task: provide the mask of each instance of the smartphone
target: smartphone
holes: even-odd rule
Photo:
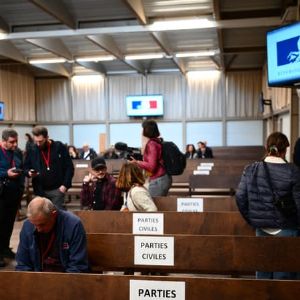
[[[30,169],[30,172],[34,174],[38,173],[38,171],[34,169]]]
[[[12,172],[14,173],[18,173],[19,174],[23,172],[23,170],[21,169],[15,168],[17,169],[13,169]]]

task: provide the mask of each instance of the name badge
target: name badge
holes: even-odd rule
[[[164,233],[164,215],[161,213],[133,213],[132,218],[133,216],[133,234],[140,234],[163,235]]]

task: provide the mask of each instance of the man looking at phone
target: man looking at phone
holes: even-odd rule
[[[72,161],[68,153],[66,146],[60,142],[49,139],[47,127],[35,126],[32,131],[35,144],[30,150],[26,156],[24,165],[25,173],[28,177],[32,178],[32,183],[35,195],[50,199],[57,208],[62,209],[64,206],[64,197],[67,189],[71,187],[72,179],[74,173],[74,169]]]
[[[22,154],[17,150],[18,140],[18,135],[16,131],[10,128],[2,131],[2,142],[0,148],[0,267],[4,267],[5,263],[4,258],[14,259],[15,255],[9,247],[11,237],[14,223],[20,199],[23,193],[24,187],[24,177],[22,174]]]

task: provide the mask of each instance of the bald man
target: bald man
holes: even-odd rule
[[[17,264],[16,271],[34,271],[57,272],[88,272],[87,250],[85,230],[79,218],[72,213],[57,209],[49,199],[41,197],[36,197],[29,203],[27,213],[28,219],[24,223],[20,235],[20,241],[16,257]]]

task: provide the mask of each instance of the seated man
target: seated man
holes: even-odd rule
[[[88,144],[84,144],[82,148],[82,150],[79,157],[81,159],[87,160],[91,160],[97,157],[97,154],[94,149],[90,148]]]
[[[123,203],[123,201],[120,190],[115,187],[116,180],[114,177],[107,173],[107,169],[105,159],[102,157],[98,157],[92,160],[91,165],[92,169],[90,175],[85,176],[83,180],[83,184],[81,194],[81,202],[82,206],[86,206],[90,209],[97,210],[120,210]]]
[[[199,141],[197,144],[198,145],[197,156],[199,158],[213,158],[213,153],[211,148],[209,147],[207,147],[206,142]]]
[[[71,213],[57,209],[49,199],[40,197],[36,197],[29,203],[27,213],[28,219],[24,223],[20,235],[20,241],[17,252],[16,259],[17,263],[16,268],[17,271],[34,271],[57,272],[88,272],[87,250],[85,230],[79,218]]]

